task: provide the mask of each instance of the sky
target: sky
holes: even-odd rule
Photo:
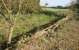
[[[55,6],[66,6],[70,4],[71,2],[71,0],[40,0],[40,4],[41,6],[45,6],[45,3],[48,3],[48,7]]]

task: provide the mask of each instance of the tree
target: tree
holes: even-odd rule
[[[47,4],[49,3],[45,3],[45,6],[49,5]]]
[[[11,5],[12,0],[5,0],[7,1],[1,0],[2,2],[2,8],[4,9],[0,9],[3,11],[1,11],[4,16],[3,17],[8,25],[8,32],[6,34],[6,39],[7,43],[10,43],[11,41],[11,39],[13,32],[15,24],[15,22],[16,18],[14,16],[13,18],[12,12],[12,8],[11,10],[12,6],[11,7],[12,3]],[[4,11],[5,11],[5,12],[4,13]]]
[[[57,6],[57,8],[63,8],[63,6]]]
[[[35,12],[39,12],[40,11],[40,7],[38,2],[40,1],[34,0],[0,0],[0,8],[2,14],[3,14],[2,18],[3,17],[8,25],[8,32],[6,32],[6,39],[7,43],[11,43],[11,40],[14,29],[16,22],[17,19],[15,18],[19,15],[23,15],[29,13]]]
[[[77,13],[79,13],[79,0],[75,0],[73,1],[72,2],[70,8],[71,10]]]

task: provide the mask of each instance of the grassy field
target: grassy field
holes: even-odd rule
[[[47,10],[57,12],[64,12],[69,10],[67,9],[62,9],[56,8],[58,9],[54,8],[42,8],[43,10]]]
[[[48,11],[53,12],[59,15],[67,15],[67,14],[69,11],[69,9],[62,9],[56,8],[58,9],[54,8],[41,8],[45,11]]]
[[[43,25],[50,22],[51,21],[53,21],[57,19],[58,18],[60,18],[60,16],[55,16],[52,12],[55,12],[59,13],[64,11],[64,12],[68,11],[66,9],[62,10],[64,9],[54,9],[48,8],[50,9],[45,8],[46,11],[50,11],[48,12],[47,12],[48,14],[51,10],[52,11],[51,13],[51,17],[50,14],[49,15],[45,14],[32,14],[28,16],[24,15],[26,16],[22,15],[16,17],[16,20],[17,18],[16,22],[13,33],[14,33],[13,36],[14,37],[23,33],[27,32],[35,27],[40,27],[38,26]],[[4,38],[5,33],[8,31],[8,25],[7,25],[5,20],[2,18],[0,18],[0,40],[1,42]]]

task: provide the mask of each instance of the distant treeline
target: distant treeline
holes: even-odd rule
[[[65,9],[70,8],[68,7],[58,6],[56,7],[51,7],[49,8],[54,8]]]
[[[70,6],[65,7],[61,6],[57,6],[55,7],[47,7],[50,8],[61,9],[66,9],[70,7]],[[45,6],[42,7],[47,8]]]

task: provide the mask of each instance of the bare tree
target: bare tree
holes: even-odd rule
[[[5,3],[4,0],[2,0],[2,3],[4,7],[7,12],[7,16],[6,14],[4,14],[4,18],[9,27],[9,30],[7,34],[6,32],[7,36],[7,40],[6,38],[8,44],[9,43],[11,42],[11,38],[13,33],[15,21],[16,20],[13,16],[12,18],[12,12],[11,7],[12,9],[11,4],[12,1],[11,0],[6,0],[6,3],[8,1],[8,4]],[[7,7],[7,5],[8,5],[8,6]]]
[[[0,0],[1,1],[1,5],[2,5],[0,9],[3,14],[4,14],[3,18],[4,18],[8,26],[8,32],[6,32],[6,37],[7,43],[10,43],[11,41],[12,36],[16,22],[16,16],[20,15],[19,14],[23,15],[25,13],[26,15],[26,12],[36,12],[40,10],[40,7],[38,2],[40,1],[37,0]]]

